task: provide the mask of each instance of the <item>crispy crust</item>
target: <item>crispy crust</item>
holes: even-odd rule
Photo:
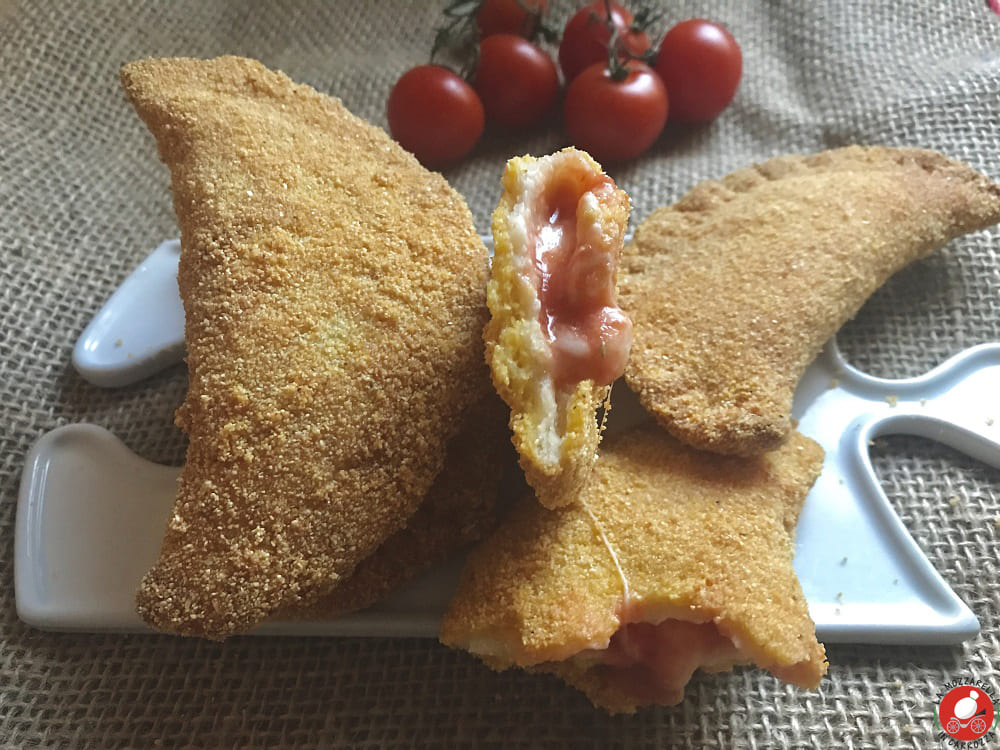
[[[757,458],[722,457],[686,448],[653,424],[607,440],[590,480],[576,504],[550,512],[526,499],[472,555],[442,625],[441,640],[449,646],[469,650],[497,670],[517,665],[554,673],[586,692],[595,704],[612,711],[633,711],[638,703],[596,668],[586,668],[572,658],[588,649],[603,649],[622,623],[669,618],[712,621],[721,634],[735,640],[746,659],[800,686],[815,688],[826,669],[824,649],[818,642],[793,565],[792,533],[803,501],[822,465],[822,449],[796,432],[779,450]]]
[[[1000,188],[963,164],[926,150],[855,146],[808,156],[780,157],[714,181],[701,182],[675,205],[656,211],[641,224],[622,261],[621,304],[634,323],[634,343],[625,378],[644,404],[672,434],[696,447],[724,453],[753,454],[776,448],[789,432],[792,395],[800,376],[828,339],[860,309],[866,299],[896,271],[960,235],[1000,222]]]
[[[536,290],[524,282],[522,270],[524,257],[511,236],[508,219],[521,198],[520,175],[539,158],[524,156],[509,160],[502,178],[504,191],[492,217],[494,254],[487,296],[491,317],[484,331],[486,357],[497,392],[511,408],[510,424],[513,442],[527,480],[544,506],[554,508],[570,503],[589,476],[595,462],[602,431],[595,414],[608,401],[611,386],[600,386],[589,380],[580,382],[572,392],[557,398],[554,407],[539,396],[539,385],[549,374],[548,354],[538,321],[538,300]],[[628,221],[629,203],[624,193],[618,190],[621,200],[613,205],[603,206],[600,219],[610,235],[623,235]],[[546,457],[545,425],[550,419],[560,424],[561,442],[557,461]],[[569,148],[547,159],[566,154],[578,155],[599,174],[602,169],[587,153]]]
[[[353,116],[338,102],[250,60],[230,57],[207,61],[188,59],[144,60],[123,67],[124,90],[154,135],[170,173],[183,246],[178,279],[185,310],[190,386],[176,419],[190,437],[190,447],[158,562],[143,579],[136,599],[140,614],[153,628],[218,639],[243,630],[282,607],[309,603],[330,590],[410,518],[443,465],[445,442],[458,429],[462,412],[484,395],[479,334],[485,322],[484,297],[488,258],[465,203],[440,175],[427,171],[380,130]]]
[[[371,556],[360,563],[351,575],[328,594],[309,606],[290,608],[277,614],[280,619],[328,619],[372,605],[411,579],[481,539],[493,529],[497,521],[499,484],[505,460],[510,449],[507,439],[506,419],[507,411],[495,394],[491,394],[471,408],[460,431],[449,442],[444,468],[435,480],[423,502],[404,528],[389,537]]]

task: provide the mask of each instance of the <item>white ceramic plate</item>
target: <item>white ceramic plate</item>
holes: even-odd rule
[[[1000,344],[983,345],[963,352],[922,377],[905,380],[872,379],[846,364],[832,340],[804,375],[796,394],[793,412],[803,433],[818,441],[827,451],[823,471],[808,497],[798,525],[795,564],[821,641],[896,644],[952,644],[974,636],[980,630],[977,618],[946,584],[911,538],[879,486],[868,456],[869,441],[884,434],[916,434],[936,440],[1000,468]],[[178,469],[155,465],[134,455],[109,432],[93,425],[69,425],[42,436],[27,458],[18,504],[15,550],[15,582],[18,613],[25,622],[40,628],[62,630],[146,630],[133,609],[137,581],[154,561],[172,503]],[[129,277],[79,339],[73,362],[84,377],[99,385],[112,386],[134,381],[180,358],[183,350],[183,327],[176,292],[177,243],[164,243]],[[455,560],[427,574],[368,611],[325,622],[268,623],[252,631],[257,634],[435,636],[440,615],[455,585],[461,560]],[[647,417],[623,384],[617,384],[609,429],[621,429]]]

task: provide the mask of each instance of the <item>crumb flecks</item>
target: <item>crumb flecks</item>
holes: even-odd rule
[[[403,528],[384,541],[372,555],[361,561],[349,577],[329,593],[310,605],[290,608],[275,614],[280,619],[331,619],[376,603],[405,582],[477,541],[494,528],[497,518],[497,503],[502,462],[508,444],[507,411],[497,395],[490,393],[464,415],[462,429],[449,442],[445,464],[418,509]]]
[[[634,322],[634,344],[625,377],[644,405],[674,435],[696,447],[723,453],[752,454],[773,449],[789,433],[792,397],[800,376],[825,343],[892,274],[962,234],[1000,222],[1000,188],[967,166],[928,150],[854,146],[806,156],[784,156],[696,186],[675,205],[657,210],[641,223],[622,260],[621,306]]]
[[[440,175],[425,170],[382,131],[353,116],[338,102],[247,59],[227,57],[213,60],[174,59],[144,60],[124,66],[121,79],[127,95],[157,140],[160,154],[169,167],[182,244],[178,280],[185,311],[190,389],[176,419],[191,439],[171,524],[166,533],[158,562],[142,581],[137,598],[139,612],[154,628],[217,639],[245,630],[281,607],[307,604],[331,590],[413,514],[444,463],[445,441],[457,431],[463,411],[489,391],[479,336],[486,319],[485,290],[489,259],[464,202]]]

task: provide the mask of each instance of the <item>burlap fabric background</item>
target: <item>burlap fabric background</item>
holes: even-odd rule
[[[154,636],[47,634],[26,628],[15,618],[12,569],[15,496],[25,453],[38,435],[64,423],[86,420],[106,426],[149,460],[180,462],[184,445],[171,420],[186,383],[182,365],[133,387],[107,392],[85,384],[68,365],[73,341],[109,293],[155,244],[176,234],[165,168],[157,161],[152,141],[119,92],[116,69],[127,60],[148,55],[246,54],[343,99],[351,110],[384,126],[384,99],[398,74],[426,58],[439,4],[303,2],[41,3],[0,0],[0,483],[0,743],[5,747],[601,747],[936,747],[933,694],[952,677],[997,681],[999,472],[932,444],[905,438],[882,441],[872,450],[888,493],[924,551],[982,621],[982,636],[957,648],[830,647],[830,674],[817,693],[794,690],[755,670],[695,678],[681,706],[610,719],[550,677],[491,673],[470,658],[423,640],[241,638],[221,645]],[[670,21],[704,14],[726,22],[743,45],[746,75],[737,101],[715,125],[691,132],[671,131],[650,154],[614,173],[633,197],[636,221],[680,195],[691,183],[779,153],[814,150],[856,142],[934,147],[1000,180],[1000,19],[980,0],[787,3],[675,2],[664,6]],[[878,375],[916,375],[967,346],[1000,339],[1000,233],[993,231],[955,242],[940,254],[905,271],[877,295],[839,339],[853,361]],[[491,138],[447,176],[468,199],[480,229],[486,231],[502,163],[513,153],[550,150],[564,143],[556,126],[528,139]],[[560,2],[551,17],[562,23],[570,10]]]

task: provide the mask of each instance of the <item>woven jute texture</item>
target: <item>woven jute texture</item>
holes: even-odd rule
[[[240,638],[220,644],[149,635],[51,634],[30,629],[16,619],[13,589],[13,536],[16,492],[26,451],[44,431],[79,420],[102,424],[151,461],[180,463],[185,445],[171,420],[186,385],[183,365],[134,386],[106,391],[85,384],[69,366],[73,341],[117,284],[159,241],[176,235],[165,169],[156,158],[154,144],[120,93],[116,72],[125,60],[158,55],[245,54],[342,99],[351,110],[384,127],[386,95],[401,71],[426,59],[441,3],[337,2],[40,2],[0,0],[0,657],[0,745],[7,748],[294,747],[570,747],[939,748],[933,716],[938,687],[952,678],[998,682],[998,541],[1000,472],[931,443],[905,437],[879,441],[872,452],[886,491],[921,548],[982,622],[982,635],[955,648],[829,647],[830,674],[815,693],[789,688],[757,670],[695,677],[681,706],[610,719],[551,677],[490,672],[470,658],[425,640]],[[671,129],[648,155],[613,172],[633,197],[636,222],[695,183],[780,153],[811,151],[853,143],[921,146],[941,150],[1000,180],[1000,19],[983,1],[670,2],[663,24],[694,16],[714,17],[729,26],[744,47],[745,77],[736,101],[716,123],[694,130]],[[960,240],[891,280],[838,337],[851,361],[884,377],[918,375],[965,347],[1000,339],[1000,233],[994,230]],[[515,153],[548,151],[566,143],[556,124],[528,137],[489,136],[472,157],[445,174],[468,200],[480,229],[486,231],[504,160]],[[572,8],[552,2],[552,21],[563,23]]]

